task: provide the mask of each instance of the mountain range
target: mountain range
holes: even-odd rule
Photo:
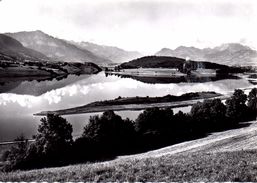
[[[13,33],[6,33],[6,35],[11,37],[19,41],[24,46],[42,53],[52,60],[58,61],[75,62],[92,62],[98,64],[106,64],[114,62],[122,62],[131,60],[137,58],[141,56],[141,54],[137,52],[126,51],[122,49],[115,47],[100,45],[88,42],[79,42],[69,41],[62,39],[56,38],[38,30],[38,31],[21,32]]]
[[[85,49],[78,48],[78,47],[74,45],[69,43],[65,40],[53,37],[41,31],[32,31],[28,32],[7,33],[5,34],[17,40],[22,43],[22,45],[26,47],[37,51],[42,53],[51,59],[56,61],[77,62],[91,62],[99,64],[104,63],[111,63],[111,61],[107,59],[100,57]]]
[[[169,56],[176,57],[193,60],[198,61],[207,61],[221,64],[230,65],[241,65],[245,66],[250,65],[257,65],[257,51],[254,50],[247,46],[237,43],[229,43],[227,44],[223,44],[219,46],[212,48],[207,48],[201,49],[193,47],[189,47],[181,46],[173,50],[168,48],[164,48],[157,52],[155,55],[160,56]]]
[[[78,62],[92,62],[100,65],[104,65],[112,63],[122,63],[142,57],[143,55],[135,51],[127,51],[117,47],[101,45],[89,42],[81,42],[69,41],[51,36],[41,31],[30,31],[26,32],[21,32],[0,34],[0,54],[1,58],[13,57],[16,59],[42,60],[55,61]],[[180,46],[173,50],[168,48],[164,48],[154,54],[157,56],[168,56],[200,61],[206,61],[228,65],[240,65],[244,66],[251,65],[257,65],[257,52],[249,47],[238,43],[229,43],[212,48],[203,48],[203,49],[192,47]]]

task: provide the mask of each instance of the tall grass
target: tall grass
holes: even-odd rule
[[[52,168],[27,171],[19,171],[7,173],[0,173],[0,181],[78,181],[154,181],[233,181],[257,181],[256,173],[257,173],[257,150],[251,151],[224,152],[216,153],[198,153],[178,155],[171,155],[153,158],[122,160],[119,161],[115,160],[107,162],[90,164],[82,164],[69,166],[58,168]]]

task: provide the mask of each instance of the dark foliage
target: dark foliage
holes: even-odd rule
[[[67,120],[57,115],[52,114],[48,114],[46,118],[41,118],[41,123],[38,128],[38,133],[35,137],[35,142],[29,146],[27,159],[30,164],[30,166],[34,166],[34,162],[38,162],[41,166],[51,166],[57,164],[61,164],[65,163],[69,158],[70,160],[69,154],[71,151],[73,141],[72,136],[72,125],[67,122]]]
[[[225,113],[226,115],[226,107],[222,102],[220,99],[214,99],[212,100],[204,100],[204,102],[199,102],[192,107],[191,111],[191,115],[194,122],[197,127],[201,130],[208,131],[206,132],[211,131],[223,128],[228,126],[229,125],[227,121],[225,120],[227,119]]]
[[[7,168],[15,169],[19,169],[36,168],[48,166],[59,165],[63,164],[70,159],[69,154],[71,151],[71,147],[73,142],[72,137],[72,126],[67,121],[67,120],[57,115],[50,114],[45,118],[41,118],[41,123],[38,128],[38,133],[35,137],[35,141],[29,144],[23,137],[18,138],[19,142],[16,147],[11,148],[11,149],[7,156],[7,160],[10,162]]]
[[[108,105],[117,105],[136,104],[143,104],[169,102],[181,101],[188,100],[201,99],[206,98],[210,98],[214,97],[221,96],[221,94],[214,92],[193,92],[189,93],[183,94],[179,96],[172,95],[168,95],[160,97],[148,97],[150,96],[144,97],[137,97],[139,96],[133,97],[123,97],[119,96],[119,97],[113,100],[109,100],[94,102],[86,105],[86,106],[91,107],[101,106]]]
[[[253,118],[256,118],[257,114],[257,88],[254,88],[249,92],[247,105],[250,111],[251,115],[249,115]]]
[[[148,133],[162,133],[168,127],[170,122],[172,119],[173,115],[173,111],[170,109],[169,108],[165,109],[155,108],[150,108],[152,109],[147,109],[140,114],[139,115],[135,122],[135,130],[139,133],[143,134]]]
[[[247,99],[247,95],[241,90],[238,89],[237,91],[236,89],[232,97],[226,100],[226,115],[231,122],[237,123],[241,121],[245,121],[249,120],[249,108],[247,108],[246,103]]]
[[[127,151],[131,148],[132,143],[132,139],[135,138],[133,123],[129,119],[123,120],[120,116],[116,115],[113,111],[106,111],[100,116],[94,116],[90,117],[89,122],[84,129],[82,137],[76,140],[74,146],[79,157],[83,159],[94,159],[98,158],[103,159]]]
[[[26,158],[28,146],[28,141],[29,140],[25,139],[24,135],[21,135],[14,140],[17,142],[16,146],[12,146],[10,149],[10,150],[5,151],[2,157],[3,160],[9,162],[5,165],[4,170],[8,171],[9,170],[23,168],[25,163],[26,163]]]
[[[141,68],[139,67],[146,68],[161,68],[159,67],[166,68],[177,68],[180,70],[182,70],[184,62],[185,63],[186,63],[190,65],[190,66],[193,70],[197,68],[200,64],[201,66],[202,67],[208,69],[225,69],[229,68],[228,66],[214,63],[206,62],[202,62],[190,61],[186,62],[186,60],[181,58],[172,57],[164,56],[147,56],[145,57],[140,58],[121,64],[119,67],[122,69]]]
[[[220,68],[215,72],[219,75],[226,75],[230,73],[242,73],[247,72],[252,70],[252,68],[248,67],[240,67],[233,66],[229,67]]]

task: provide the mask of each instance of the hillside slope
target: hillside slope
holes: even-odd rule
[[[213,133],[208,136],[204,138],[199,139],[185,142],[174,145],[156,150],[145,153],[135,155],[127,156],[122,156],[118,159],[131,159],[135,158],[139,159],[143,158],[156,157],[178,154],[182,153],[183,155],[187,155],[194,152],[203,152],[207,153],[222,152],[257,149],[257,121],[248,122],[249,126],[237,129],[230,130],[222,132]]]
[[[124,69],[137,68],[141,68],[139,67],[146,68],[182,68],[184,63],[188,63],[193,67],[191,68],[196,68],[215,69],[221,69],[228,68],[228,66],[215,63],[206,62],[200,61],[202,62],[190,61],[186,61],[185,59],[181,58],[165,56],[148,56],[144,57],[133,60],[132,61],[121,64],[120,67]]]
[[[36,50],[57,61],[76,62],[92,62],[98,64],[106,63],[110,63],[111,61],[107,59],[105,59],[95,55],[91,52],[85,49],[81,49],[74,45],[67,42],[67,41],[53,37],[41,31],[32,31],[30,32],[29,32],[6,33],[6,35],[10,36],[19,41],[25,46],[32,49]]]
[[[3,60],[5,58],[10,59],[15,58],[23,60],[25,59],[34,60],[49,60],[45,55],[41,53],[31,49],[24,47],[20,42],[16,40],[11,37],[7,36],[3,34],[0,34],[0,55]]]

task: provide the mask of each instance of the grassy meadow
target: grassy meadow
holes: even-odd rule
[[[106,181],[166,181],[164,182],[171,181],[257,181],[257,150],[252,150],[250,151],[218,152],[219,153],[198,153],[175,155],[168,155],[159,157],[139,159],[128,159],[114,160],[101,163],[81,164],[57,168],[50,168],[26,171],[18,171],[7,173],[0,173],[0,181]]]

